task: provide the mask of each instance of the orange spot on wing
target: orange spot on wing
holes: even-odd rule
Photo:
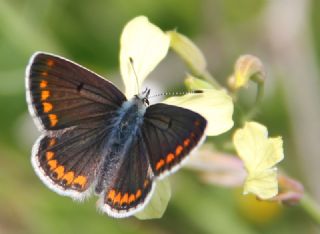
[[[48,75],[47,71],[43,71],[41,74],[42,76],[47,77]]]
[[[50,95],[50,92],[47,90],[45,90],[41,92],[41,101],[43,101],[47,99]]]
[[[41,90],[42,89],[46,87],[47,87],[48,82],[45,80],[41,80],[40,85]]]
[[[144,183],[144,188],[148,186],[149,182],[149,180],[145,180]]]
[[[81,186],[83,188],[85,185],[87,181],[87,178],[84,176],[77,176],[73,182],[73,184],[77,184]]]
[[[128,203],[128,197],[129,197],[128,193],[125,193],[120,202],[120,205],[127,203],[126,204]]]
[[[50,160],[50,162],[49,160],[47,164],[49,165],[50,169],[51,170],[55,169],[57,166],[57,160]]]
[[[109,191],[108,196],[108,200],[109,198],[112,202],[115,198],[116,193],[115,190],[114,191],[113,189]]]
[[[63,179],[64,181],[65,179],[68,185],[71,184],[72,180],[73,182],[74,176],[74,172],[71,171],[67,173],[63,176],[62,180]]]
[[[188,147],[190,143],[190,139],[185,139],[184,142],[184,146],[187,147]]]
[[[162,159],[158,161],[156,165],[156,170],[158,170],[162,167],[163,167],[165,163],[163,159]]]
[[[140,189],[138,190],[137,190],[136,194],[136,198],[137,200],[140,196],[141,198],[142,193]]]
[[[180,155],[183,150],[183,148],[180,144],[176,149],[176,156]]]
[[[200,126],[200,121],[198,120],[197,119],[194,123],[195,126]]]
[[[47,65],[50,67],[52,67],[54,65],[54,61],[50,59],[47,61]]]
[[[62,166],[58,166],[54,171],[56,174],[57,172],[57,179],[60,179],[64,174],[64,167]]]
[[[51,140],[50,138],[49,145],[50,147],[56,144],[56,140],[57,139],[53,138]]]
[[[128,202],[129,204],[135,201],[136,199],[134,194],[131,194],[129,197]]]
[[[48,116],[49,118],[51,127],[54,127],[58,122],[57,115],[53,114],[49,114]]]
[[[54,157],[54,153],[52,151],[48,151],[47,153],[46,151],[46,157],[47,161],[49,161]]]
[[[173,153],[169,153],[166,158],[166,163],[169,163],[174,160],[174,154]]]
[[[119,192],[116,196],[113,202],[114,203],[120,203],[121,197],[121,193]]]
[[[53,108],[53,106],[51,103],[47,102],[44,102],[42,103],[43,107],[43,111],[46,113],[50,112]]]

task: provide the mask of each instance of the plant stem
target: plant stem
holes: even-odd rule
[[[203,73],[199,74],[200,78],[202,78],[207,81],[215,87],[215,88],[219,89],[223,88],[221,86],[215,78],[214,78],[206,69]]]
[[[244,121],[249,121],[254,118],[257,113],[258,113],[260,106],[261,103],[264,95],[264,84],[263,82],[259,82],[258,84],[257,82],[257,93],[255,102],[252,107],[245,116],[244,119]]]
[[[305,192],[300,202],[301,207],[302,207],[307,214],[312,217],[315,222],[320,225],[320,206]]]

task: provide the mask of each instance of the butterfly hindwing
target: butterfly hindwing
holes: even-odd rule
[[[175,170],[178,166],[186,157],[204,138],[204,133],[207,123],[207,121],[200,115],[190,110],[175,106],[160,103],[151,106],[147,108],[144,118],[144,122],[142,128],[143,139],[147,147],[151,167],[155,176],[161,176],[165,175],[169,172]]]
[[[127,217],[141,210],[147,203],[152,193],[154,185],[153,178],[153,174],[151,170],[145,145],[140,134],[139,133],[127,150],[127,155],[124,155],[125,160],[121,164],[115,176],[109,178],[108,186],[102,196],[101,200],[100,209],[109,215],[115,217]]]
[[[81,124],[83,125],[98,121],[102,121],[119,108],[126,99],[124,95],[110,82],[106,80],[94,73],[72,62],[57,56],[39,52],[34,54],[29,63],[26,73],[26,79],[27,99],[30,113],[32,114],[37,125],[40,130],[56,130]]]
[[[89,189],[95,180],[98,168],[102,159],[102,148],[107,137],[106,132],[101,130],[100,128],[83,128],[77,127],[73,129],[54,131],[40,137],[34,146],[32,152],[32,163],[38,175],[45,184],[59,194],[69,196],[80,201],[87,195],[89,195]]]

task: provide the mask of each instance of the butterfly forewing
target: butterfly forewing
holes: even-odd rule
[[[105,119],[120,107],[126,98],[113,84],[94,73],[74,63],[60,57],[44,53],[36,53],[31,59],[28,67],[26,76],[27,98],[29,109],[35,120],[40,130],[54,130],[61,129],[81,124],[83,125],[101,121]]]
[[[27,100],[30,112],[33,116],[38,127],[43,133],[32,148],[32,163],[37,173],[43,182],[56,192],[78,199],[84,198],[96,178],[98,167],[103,157],[102,149],[108,140],[108,134],[112,128],[117,111],[126,99],[124,95],[111,83],[92,72],[74,63],[60,57],[40,52],[33,55],[29,63],[26,73]]]
[[[142,129],[143,139],[147,148],[150,162],[154,175],[159,176],[165,175],[169,172],[175,170],[178,166],[186,157],[204,138],[204,133],[207,123],[207,121],[200,115],[190,110],[174,106],[158,103],[147,108]]]

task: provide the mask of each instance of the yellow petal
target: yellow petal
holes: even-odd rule
[[[171,37],[171,48],[187,63],[189,67],[193,68],[196,74],[200,74],[204,72],[206,68],[206,62],[205,58],[203,54],[200,50],[190,39],[183,35],[175,31],[170,31],[166,33]]]
[[[252,193],[253,194],[257,195],[259,198],[264,199],[268,199],[273,197],[277,195],[278,193],[278,188],[277,171],[274,167],[273,169],[269,169],[254,173],[249,175],[245,182],[244,190],[244,194]]]
[[[227,131],[233,126],[232,113],[233,115],[233,103],[231,98],[224,90],[208,89],[204,89],[202,94],[187,94],[183,96],[175,97],[170,97],[163,102],[167,104],[176,105],[194,111],[202,115],[208,121],[208,125],[206,135],[211,136],[218,135]]]
[[[160,181],[157,181],[156,187],[151,199],[147,206],[141,211],[136,214],[135,215],[136,218],[143,220],[150,219],[161,218],[165,211],[167,207],[167,205],[171,197],[171,189],[169,181],[169,179],[167,178]]]
[[[283,149],[281,137],[272,138],[268,138],[268,133],[266,127],[256,122],[247,122],[243,128],[236,131],[233,138],[233,141],[239,156],[242,159],[248,174],[245,184],[245,193],[251,192],[263,199],[271,198],[277,194],[278,190],[277,175],[275,165],[283,159]]]
[[[139,16],[127,23],[122,33],[120,41],[120,69],[125,88],[125,95],[129,98],[138,93],[138,89],[136,79],[130,63],[130,57],[133,61],[133,65],[137,75],[139,85],[140,87],[147,76],[165,56],[167,54],[170,42],[170,37],[153,24],[149,22],[147,17]]]

